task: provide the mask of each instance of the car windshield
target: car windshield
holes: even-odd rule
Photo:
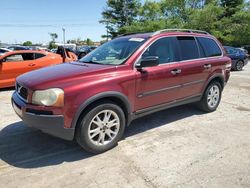
[[[115,39],[104,44],[93,51],[78,61],[88,63],[102,64],[111,65],[119,65],[123,63],[135,50],[145,42],[145,38],[130,38],[124,37],[126,38],[121,38]]]

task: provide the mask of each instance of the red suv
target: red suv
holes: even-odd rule
[[[197,102],[199,107],[206,112],[215,111],[220,102],[222,90],[229,78],[231,66],[231,60],[226,56],[220,43],[212,36],[206,32],[193,30],[162,30],[154,33],[133,34],[121,36],[102,45],[78,61],[73,63],[56,65],[24,74],[17,78],[16,89],[12,97],[13,108],[23,121],[29,126],[37,128],[49,134],[68,140],[75,139],[85,150],[95,153],[103,152],[115,146],[122,137],[125,129],[132,120],[157,111],[184,104]]]

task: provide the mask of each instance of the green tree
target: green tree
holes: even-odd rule
[[[114,37],[118,35],[118,29],[125,26],[130,25],[132,24],[134,20],[138,15],[138,10],[140,6],[139,0],[109,0],[107,1],[107,5],[106,7],[102,13],[102,20],[99,22],[105,24],[108,32],[107,31],[106,38],[108,34],[112,37]]]
[[[23,44],[23,46],[31,46],[32,44],[32,42],[30,41],[25,41]]]
[[[244,3],[244,0],[221,0],[221,6],[225,9],[225,13],[224,16],[227,17],[231,16],[241,9]]]
[[[113,18],[113,25],[108,25],[119,34],[138,32],[152,32],[158,30],[169,28],[188,28],[208,31],[220,40],[223,44],[228,45],[239,46],[250,43],[250,3],[245,2],[242,0],[168,0],[152,1],[146,0],[139,8],[139,16],[135,17],[131,23],[120,25],[120,27],[112,27],[117,22]]]
[[[139,8],[139,13],[140,19],[141,21],[150,20],[158,20],[162,18],[164,17],[162,16],[164,16],[161,8],[161,4],[157,2],[146,0],[144,4]]]
[[[57,46],[54,42],[50,41],[52,42],[49,42],[49,47],[47,48],[52,49],[58,48],[57,47]]]
[[[49,33],[50,36],[53,43],[55,43],[55,41],[58,37],[57,33]]]
[[[93,41],[91,39],[87,38],[86,40],[86,44],[89,46],[93,45]]]

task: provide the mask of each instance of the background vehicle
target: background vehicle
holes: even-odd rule
[[[11,50],[6,48],[0,48],[0,56],[8,52],[11,52]]]
[[[56,54],[48,52],[42,51],[34,51],[30,50],[22,51],[17,51],[9,52],[0,57],[0,88],[10,87],[15,85],[15,81],[16,77],[24,73],[37,69],[44,67],[62,63],[65,62],[69,62],[74,61],[76,60],[76,56],[68,53],[63,50],[65,49],[61,49],[61,51]]]
[[[24,50],[32,50],[28,47],[22,46],[8,46],[7,48],[11,50],[11,51]]]
[[[227,53],[228,57],[230,57],[232,60],[232,70],[241,71],[243,68],[248,62],[248,58],[247,54],[243,51],[239,49],[229,46],[224,46],[225,49]]]
[[[249,55],[250,55],[250,45],[245,45],[241,47],[246,50],[247,50]]]
[[[78,46],[76,49],[76,54],[78,57],[78,59],[80,59],[86,55],[91,51],[91,48],[88,46]]]
[[[212,112],[216,110],[220,102],[222,91],[230,76],[231,60],[224,52],[218,41],[211,35],[203,31],[173,29],[175,30],[164,30],[151,33],[124,35],[106,43],[84,57],[80,61],[46,68],[30,72],[17,78],[16,90],[12,97],[13,107],[18,115],[22,118],[27,125],[37,128],[52,135],[68,140],[76,139],[79,145],[88,151],[95,153],[103,152],[114,147],[122,137],[126,127],[134,119],[171,107],[196,102],[199,108],[207,112]]]

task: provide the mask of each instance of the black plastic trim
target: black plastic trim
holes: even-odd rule
[[[90,98],[83,103],[81,104],[76,113],[72,122],[72,128],[75,128],[77,124],[77,122],[85,108],[89,105],[101,99],[109,97],[115,97],[121,100],[125,106],[126,110],[127,111],[125,115],[127,119],[127,125],[130,124],[131,120],[131,117],[132,109],[128,99],[125,95],[119,92],[113,91],[109,91],[107,92],[103,92],[96,95]]]
[[[184,98],[185,99],[176,100],[171,102],[158,105],[147,108],[140,110],[139,110],[134,113],[132,118],[133,120],[144,116],[150,114],[155,113],[155,112],[163,110],[177,106],[178,106],[190,103],[196,102],[201,100],[202,95],[200,94],[195,96]]]
[[[203,83],[206,81],[204,80],[196,80],[198,81],[189,82],[182,84],[173,86],[160,89],[146,92],[142,93],[136,96],[139,98],[146,97],[144,96],[154,95],[154,94],[168,91],[184,87],[193,85],[201,83]]]
[[[32,113],[25,112],[24,107],[25,109],[26,104],[20,99],[16,93],[15,91],[12,96],[12,102],[16,104],[20,109],[22,111],[22,115],[17,114],[24,122],[24,123],[30,127],[32,127],[41,130],[41,131],[54,136],[67,140],[73,140],[74,136],[74,129],[72,128],[64,128],[64,116],[62,115],[39,115]]]

